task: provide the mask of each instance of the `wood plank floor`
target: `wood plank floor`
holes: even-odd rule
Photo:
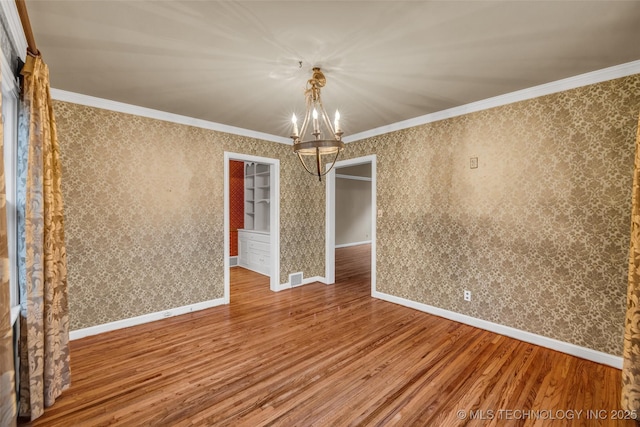
[[[316,283],[277,293],[270,292],[268,278],[240,268],[232,269],[231,304],[79,340],[71,343],[72,385],[34,426],[227,426],[345,426],[349,425],[448,426],[635,425],[634,421],[614,420],[620,397],[620,371],[577,358],[379,300],[370,297],[369,246],[338,249],[335,286]]]

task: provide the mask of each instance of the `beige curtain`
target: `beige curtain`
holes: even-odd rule
[[[623,409],[640,414],[640,122],[639,120],[635,152],[635,162],[632,195],[631,230],[631,235],[628,279],[627,308],[625,324],[623,359],[621,404]]]
[[[0,121],[0,426],[14,426],[16,419],[16,407],[15,384],[14,359],[12,329],[10,318],[9,260],[8,255],[6,209],[6,194],[5,189],[3,132],[2,123]],[[2,100],[0,95],[0,112],[2,109]],[[1,72],[0,74],[0,87],[1,85]]]
[[[40,416],[70,384],[69,353],[68,341],[69,331],[66,255],[64,240],[64,227],[60,156],[55,123],[49,90],[49,69],[40,57],[27,56],[27,61],[21,73],[24,77],[20,126],[19,163],[21,155],[26,159],[26,169],[17,173],[26,175],[24,189],[24,208],[23,227],[19,227],[19,239],[23,244],[23,250],[19,250],[22,308],[20,319],[20,389],[19,416],[34,419]]]

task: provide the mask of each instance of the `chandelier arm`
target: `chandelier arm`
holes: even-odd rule
[[[304,140],[306,133],[308,125],[309,125],[312,112],[312,105],[311,100],[309,96],[307,96],[306,99],[306,110],[305,115],[299,135],[300,137],[300,141]]]
[[[331,122],[327,113],[323,106],[321,98],[320,100],[319,98],[317,103],[318,105],[326,127],[330,130],[333,138],[335,138],[336,133]]]
[[[340,153],[340,151],[337,151],[330,168],[323,173],[322,176],[323,176],[329,173],[334,167],[338,157]]]
[[[302,156],[300,153],[296,153],[300,161],[304,168],[308,173],[312,175],[316,175],[316,173],[312,172],[307,166],[305,162],[303,161]]]
[[[320,182],[322,181],[321,176],[322,178],[321,171],[321,160],[320,151],[318,147],[316,147],[316,164],[317,174]]]
[[[310,175],[318,176],[321,182],[321,177],[327,175],[334,167],[338,157],[339,157],[340,151],[336,152],[336,153],[330,167],[324,172],[320,172],[321,168],[320,167],[320,157],[318,154],[319,149],[316,149],[316,158],[317,172],[310,170],[304,161],[300,153],[296,153],[297,157],[304,168]]]

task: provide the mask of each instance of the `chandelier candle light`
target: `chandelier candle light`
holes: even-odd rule
[[[305,91],[306,111],[300,133],[298,130],[296,114],[292,115],[293,131],[291,137],[293,141],[293,149],[303,166],[310,174],[315,175],[322,181],[322,177],[331,171],[335,164],[340,153],[345,146],[341,139],[343,134],[340,125],[340,115],[337,110],[333,126],[323,106],[319,90],[326,85],[326,79],[320,68],[316,67],[313,70],[312,78],[308,80]],[[310,123],[313,128],[309,136],[305,138]],[[325,139],[323,129],[327,130],[331,138]],[[331,164],[330,168],[326,168],[327,164]]]

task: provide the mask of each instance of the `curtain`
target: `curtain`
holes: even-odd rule
[[[4,143],[2,122],[0,122],[0,426],[15,426],[16,416],[16,404],[15,387],[14,356],[12,330],[10,315],[9,262],[7,236],[6,205],[6,200],[4,166]],[[2,100],[0,95],[0,112],[2,109]],[[1,72],[0,74],[0,87],[1,85]]]
[[[20,332],[20,368],[19,415],[33,420],[41,415],[70,384],[69,327],[66,252],[64,242],[64,227],[60,156],[55,123],[49,90],[49,75],[48,68],[41,58],[29,55],[21,73],[23,77],[22,100],[19,122],[18,163],[18,271],[21,299]]]
[[[622,386],[621,404],[623,409],[640,415],[640,121],[639,119],[635,152],[635,160],[632,195],[631,232],[628,278],[627,307],[625,322],[624,344],[623,355]]]

